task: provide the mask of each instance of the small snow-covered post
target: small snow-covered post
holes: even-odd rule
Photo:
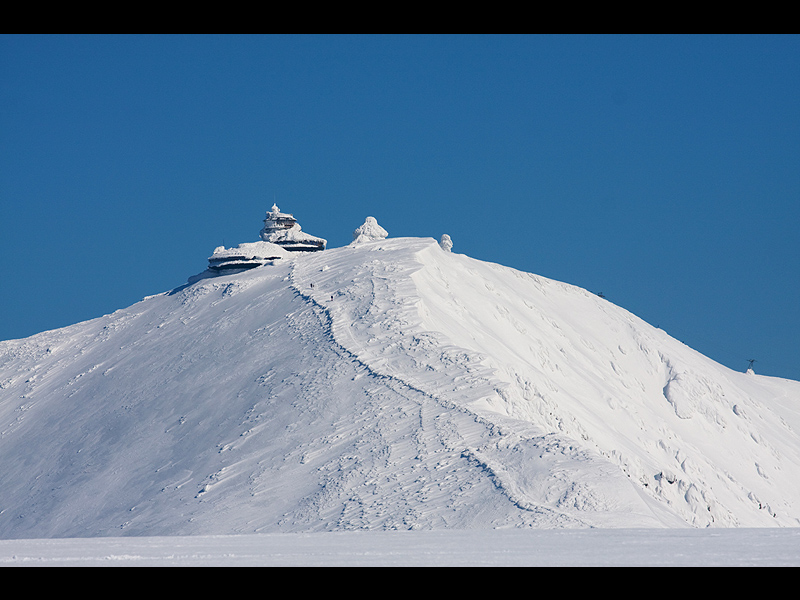
[[[362,225],[355,229],[353,233],[353,243],[355,244],[369,241],[385,239],[388,235],[388,232],[379,225],[374,217],[369,216]]]
[[[452,240],[448,234],[442,234],[439,244],[441,248],[447,252],[451,252],[453,245]]]

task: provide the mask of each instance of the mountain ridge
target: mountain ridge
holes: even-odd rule
[[[0,345],[0,537],[205,534],[354,529],[543,527],[797,526],[799,514],[798,382],[732,372],[603,299],[580,288],[445,251],[431,238],[390,238],[279,260],[276,264],[229,275],[192,278],[188,284],[97,319]]]

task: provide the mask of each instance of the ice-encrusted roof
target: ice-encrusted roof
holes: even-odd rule
[[[327,240],[302,232],[300,226],[291,214],[281,212],[275,203],[264,219],[264,227],[260,233],[261,241],[239,244],[236,248],[217,247],[209,258],[208,270],[213,273],[229,273],[235,270],[250,269],[272,263],[277,260],[289,257],[291,252],[313,252],[325,249]]]
[[[280,246],[269,242],[260,241],[249,243],[243,243],[234,248],[217,247],[209,260],[209,269],[216,271],[235,269],[246,269],[258,267],[289,256],[289,252]]]
[[[262,241],[246,243],[239,244],[236,248],[227,248],[221,245],[215,249],[209,260],[216,259],[226,259],[240,257],[248,257],[254,259],[269,259],[284,258],[290,255],[288,251],[276,244]]]
[[[291,251],[316,251],[324,249],[328,243],[325,239],[302,232],[299,224],[291,214],[281,212],[278,206],[274,204],[264,220],[264,226],[260,232],[260,236],[263,241],[284,246]]]

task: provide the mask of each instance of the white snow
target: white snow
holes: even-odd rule
[[[368,216],[363,224],[356,228],[353,233],[353,244],[359,244],[370,241],[384,240],[388,236],[388,232],[378,224],[376,219],[372,216]]]
[[[262,259],[267,260],[275,258],[287,258],[291,254],[279,245],[263,241],[238,244],[237,248],[227,248],[223,246],[217,247],[210,258],[235,258],[241,256],[245,256],[254,259]]]
[[[128,537],[70,539],[0,540],[0,566],[338,566],[343,567],[398,566],[436,567],[451,566],[507,567],[542,566],[724,566],[765,567],[800,566],[800,529],[772,529],[710,530],[686,529],[650,530],[602,529],[500,530],[453,530],[242,535],[232,536]]]
[[[299,224],[295,224],[290,228],[285,230],[269,233],[263,233],[262,238],[265,242],[269,242],[274,244],[282,242],[319,242],[325,245],[327,241],[321,238],[302,232]]]
[[[447,234],[442,234],[439,244],[442,249],[448,252],[452,251],[453,243],[451,237]]]
[[[229,274],[237,270],[247,269],[272,264],[277,260],[285,259],[290,255],[288,251],[276,244],[262,241],[251,243],[243,243],[234,248],[217,247],[209,259],[209,266],[206,271],[190,278],[189,282],[194,283],[204,278],[216,276],[221,272]]]
[[[264,226],[260,232],[260,237],[264,242],[281,245],[290,248],[306,250],[312,250],[324,249],[327,244],[327,240],[302,232],[300,226],[291,214],[281,212],[278,206],[274,204],[264,220]]]
[[[463,545],[456,532],[473,532],[479,546],[495,529],[615,529],[597,549],[633,528],[679,536],[700,529],[798,527],[800,510],[800,382],[734,372],[714,362],[606,300],[577,287],[446,251],[432,238],[374,239],[312,254],[294,253],[272,265],[195,282],[94,320],[20,340],[0,342],[0,537],[16,551],[22,538],[235,535],[232,544],[267,544],[259,557],[276,555],[276,534],[368,530],[416,530],[439,542],[452,549]],[[220,539],[196,538],[196,558]],[[716,544],[722,558],[728,543],[708,535],[696,544]],[[147,537],[137,552],[146,557],[157,544]],[[511,549],[530,538],[504,538]],[[86,557],[111,552],[84,547]],[[514,560],[499,550],[490,561]],[[434,538],[443,529],[455,538]],[[573,537],[576,548],[590,538]],[[389,562],[385,548],[375,555]],[[310,562],[334,559],[311,555]]]

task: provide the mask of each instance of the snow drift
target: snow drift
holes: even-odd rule
[[[714,362],[611,303],[580,288],[446,251],[434,239],[377,238],[314,254],[295,253],[270,265],[230,275],[203,279],[94,320],[20,340],[0,342],[0,538],[212,534],[380,529],[535,527],[667,527],[798,526],[800,515],[800,382],[734,372]]]

